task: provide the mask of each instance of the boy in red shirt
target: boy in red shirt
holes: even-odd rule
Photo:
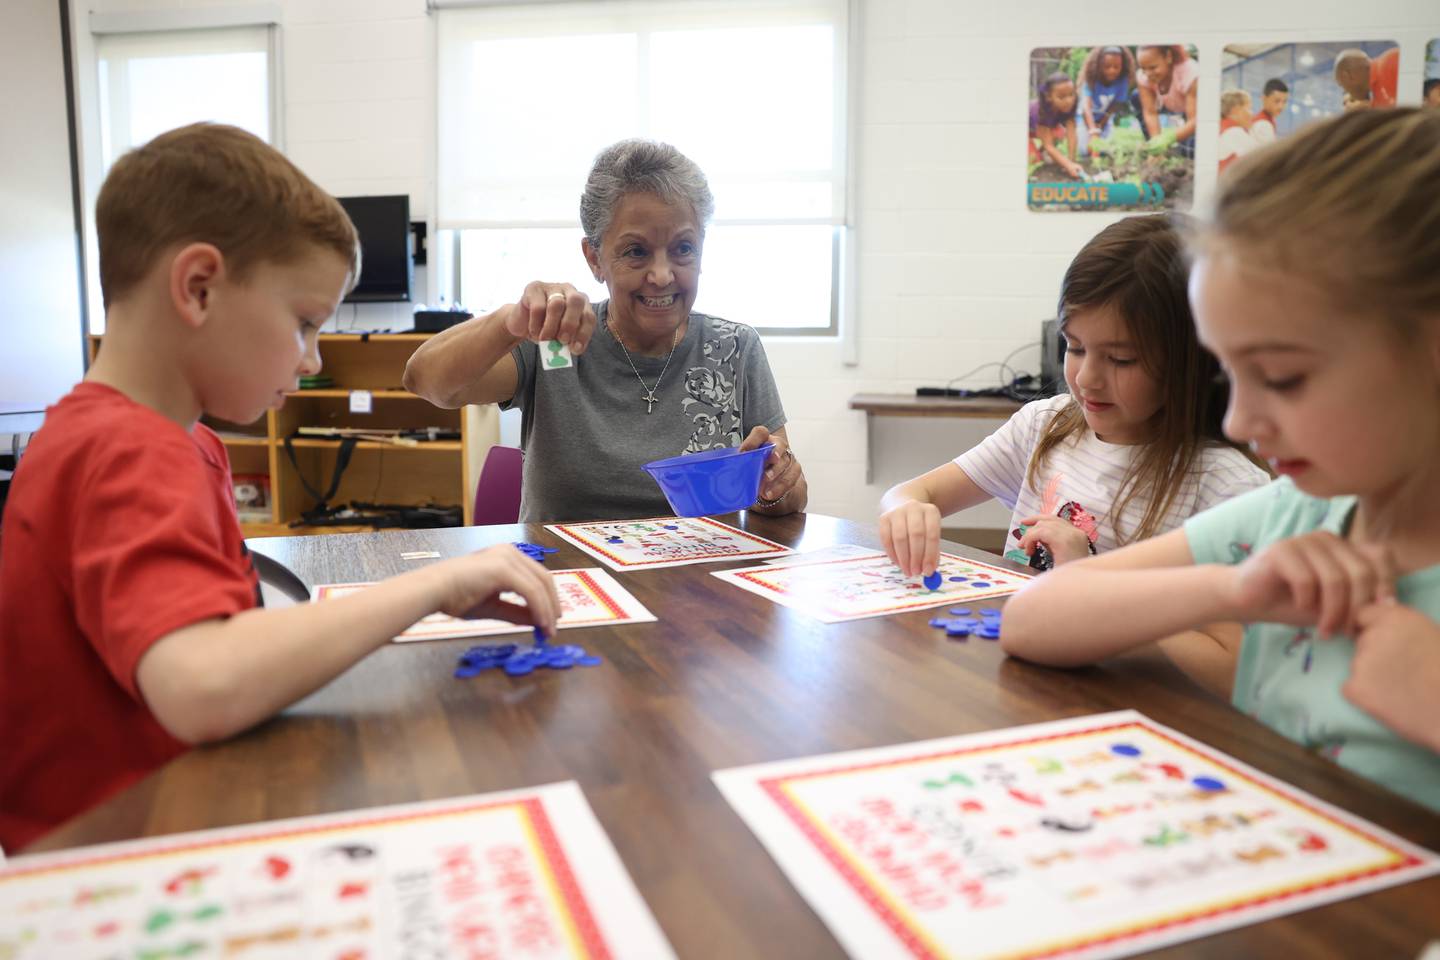
[[[83,382],[51,408],[14,476],[0,543],[0,845],[11,852],[195,745],[245,731],[320,687],[412,623],[433,612],[499,617],[553,629],[559,604],[547,572],[509,545],[427,566],[345,599],[265,611],[259,607],[258,583],[238,527],[225,448],[199,418],[204,413],[235,423],[252,422],[320,367],[316,334],[359,273],[357,236],[341,206],[264,141],[233,127],[197,123],[162,135],[118,160],[98,195],[96,217],[107,328],[104,347]],[[501,590],[515,590],[529,606],[502,602]]]

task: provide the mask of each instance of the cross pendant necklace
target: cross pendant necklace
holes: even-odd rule
[[[641,400],[647,404],[647,414],[652,413],[654,404],[658,401],[655,392],[658,388],[672,358],[678,339],[678,323],[672,335],[672,344],[664,365],[653,386],[647,386],[638,371],[622,339],[610,326],[608,322],[604,325],[620,346],[634,374],[642,387]]]

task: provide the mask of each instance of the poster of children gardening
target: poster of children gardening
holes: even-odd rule
[[[1193,195],[1199,66],[1194,45],[1125,45],[1035,48],[1030,56],[1027,199],[1030,209],[1050,211],[1099,210],[1184,210],[1190,207]]]

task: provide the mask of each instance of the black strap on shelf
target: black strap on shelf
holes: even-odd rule
[[[330,501],[336,493],[359,440],[354,437],[340,438],[335,465],[328,489],[322,494],[310,483],[299,466],[292,441],[298,436],[298,431],[285,437],[284,446],[288,458],[307,493],[317,501],[315,507],[303,513],[302,517],[309,521],[312,514],[316,516],[325,516],[331,512]]]

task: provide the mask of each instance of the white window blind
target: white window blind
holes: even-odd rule
[[[197,121],[223,122],[243,128],[273,143],[271,29],[265,26],[234,27],[106,34],[96,37],[102,154],[104,170],[128,149],[143,144],[160,133]]]
[[[460,232],[460,294],[476,309],[514,299],[528,279],[567,279],[601,297],[580,256],[578,202],[590,164],[601,148],[627,137],[644,137],[671,143],[701,166],[715,196],[716,212],[706,236],[697,309],[777,332],[834,332],[840,258],[836,255],[846,218],[846,0],[614,0],[610,2],[524,4],[438,10],[438,134],[437,227]]]

